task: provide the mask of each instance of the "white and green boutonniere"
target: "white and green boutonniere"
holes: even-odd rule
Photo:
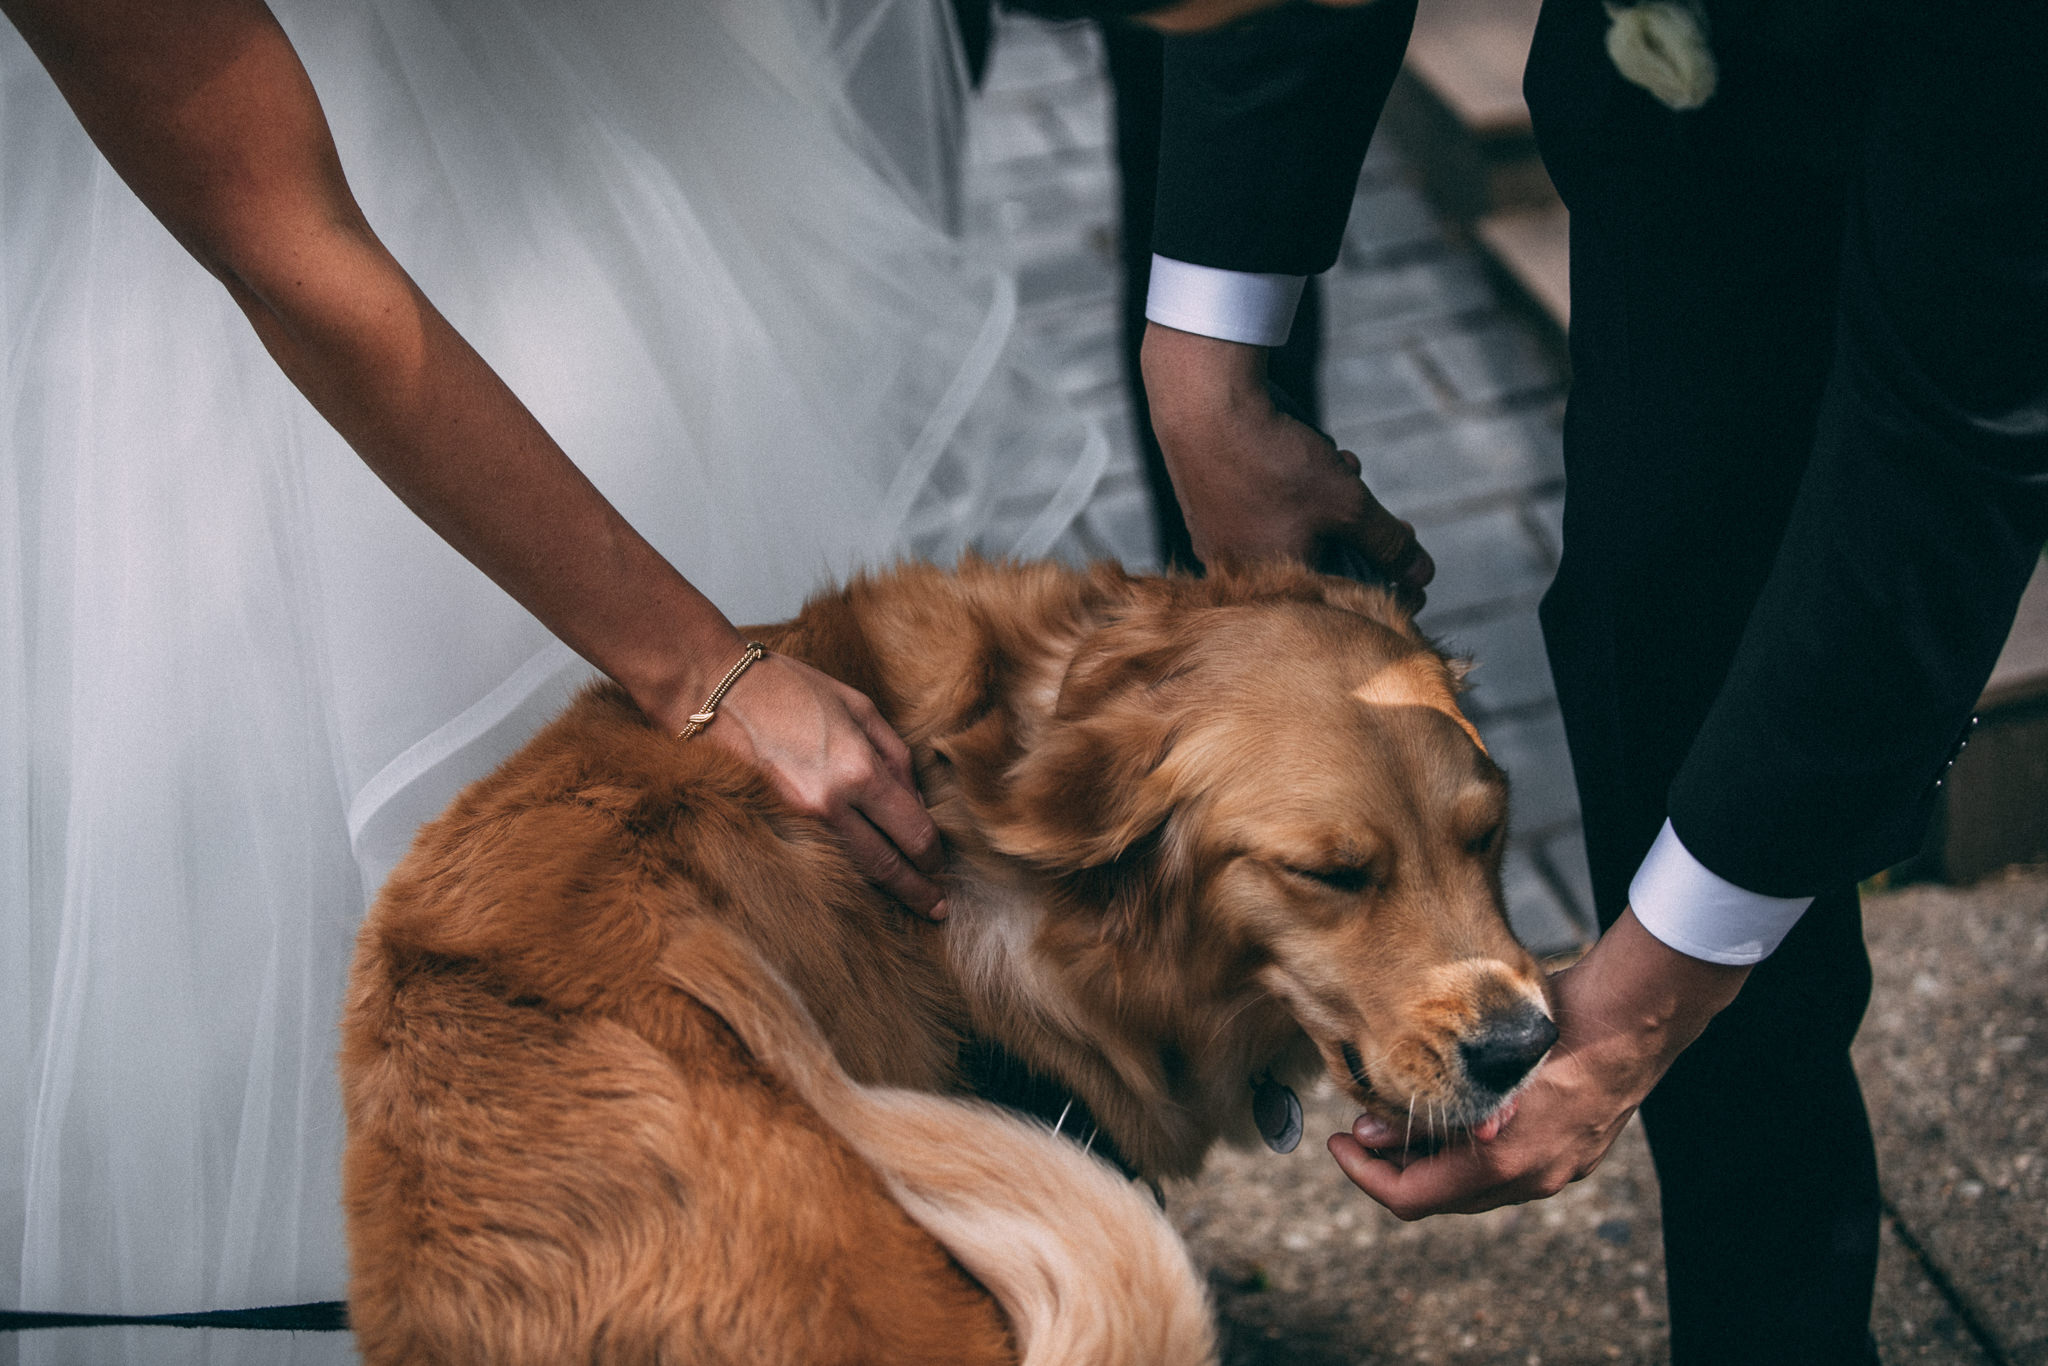
[[[1705,13],[1683,0],[1645,0],[1632,5],[1606,5],[1611,22],[1606,37],[1607,52],[1621,74],[1673,110],[1692,110],[1703,106],[1715,91],[1718,70],[1706,33]]]

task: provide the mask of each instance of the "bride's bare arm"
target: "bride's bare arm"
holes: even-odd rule
[[[579,653],[621,683],[657,722],[678,730],[745,647],[733,625],[628,525],[408,277],[370,228],[350,192],[316,95],[286,36],[261,0],[0,0],[110,163],[172,234],[224,284],[286,375],[408,507]],[[729,746],[759,762],[788,797],[834,824],[878,883],[920,912],[936,908],[937,835],[914,789],[906,750],[863,696],[779,655],[748,671],[698,742]]]

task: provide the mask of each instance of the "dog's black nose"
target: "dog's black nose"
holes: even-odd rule
[[[1553,1021],[1533,1004],[1524,1002],[1511,1010],[1489,1017],[1475,1035],[1459,1042],[1467,1074],[1479,1086],[1500,1095],[1512,1089],[1544,1056],[1559,1036]]]

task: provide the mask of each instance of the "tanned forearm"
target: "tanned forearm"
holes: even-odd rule
[[[625,685],[646,711],[678,728],[744,645],[731,623],[625,522],[502,382],[375,243],[343,239],[305,278],[260,292],[237,274],[225,282],[280,367],[407,506],[578,652]]]
[[[678,726],[742,648],[732,625],[628,525],[412,282],[371,231],[348,187],[315,94],[286,37],[262,3],[243,0],[1,0],[110,162],[175,237],[225,285],[285,374],[410,508],[573,648],[625,685],[649,714]]]
[[[727,619],[635,533],[409,279],[372,232],[350,193],[316,96],[286,36],[260,0],[1,0],[112,165],[180,242],[226,286],[286,375],[410,508],[573,648],[625,686],[651,718],[677,732],[741,653],[743,643]],[[917,795],[907,749],[865,696],[799,662],[777,654],[753,667],[725,699],[718,722],[699,741],[756,765],[788,803],[833,828],[858,866],[881,887],[921,912],[943,914],[938,833]]]

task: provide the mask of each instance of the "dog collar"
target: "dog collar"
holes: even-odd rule
[[[1271,1151],[1281,1154],[1291,1153],[1298,1145],[1305,1131],[1303,1110],[1296,1092],[1267,1073],[1251,1080],[1253,1118],[1262,1138]]]
[[[997,1044],[983,1040],[970,1040],[961,1047],[960,1068],[968,1087],[978,1097],[1043,1122],[1061,1135],[1111,1164],[1130,1180],[1142,1182],[1157,1192],[1157,1187],[1147,1180],[1098,1123],[1088,1106],[1064,1083],[1037,1070]]]

